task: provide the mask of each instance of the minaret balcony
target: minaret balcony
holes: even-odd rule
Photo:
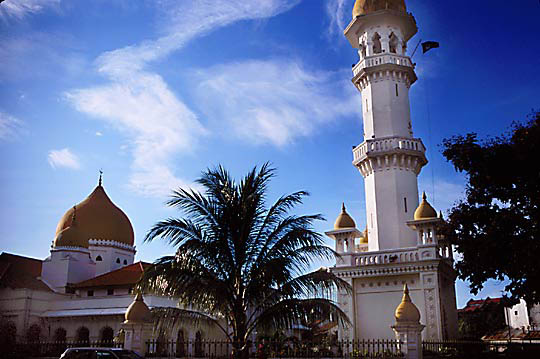
[[[428,162],[425,156],[426,149],[421,140],[417,138],[395,137],[385,137],[387,138],[372,139],[366,140],[362,143],[353,149],[353,163],[361,172],[364,177],[377,170],[386,169],[390,167],[397,167],[405,169],[409,169],[419,173],[420,169]]]
[[[404,56],[393,53],[383,53],[370,56],[364,58],[354,66],[352,70],[355,77],[360,73],[360,71],[368,67],[372,67],[387,64],[392,64],[396,65],[409,67],[414,68],[413,64],[408,56]]]

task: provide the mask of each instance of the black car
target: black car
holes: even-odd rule
[[[65,351],[60,357],[60,359],[142,359],[144,358],[133,351],[120,348],[81,348],[70,348]]]

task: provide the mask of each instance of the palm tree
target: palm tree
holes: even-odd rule
[[[324,219],[319,215],[293,215],[287,213],[296,205],[301,204],[307,192],[301,191],[282,196],[268,209],[265,202],[268,182],[274,176],[275,170],[265,163],[259,170],[255,167],[237,184],[223,167],[205,171],[197,181],[204,190],[204,195],[194,190],[176,189],[167,205],[181,210],[185,218],[169,218],[154,225],[145,237],[145,241],[163,239],[176,248],[176,255],[159,258],[145,273],[140,283],[141,290],[179,298],[180,303],[196,310],[193,317],[213,320],[223,331],[232,344],[235,357],[244,359],[248,354],[247,340],[254,331],[284,329],[305,321],[307,317],[331,315],[343,324],[350,324],[347,317],[332,300],[335,290],[351,290],[348,284],[327,270],[323,269],[307,273],[314,260],[335,258],[337,254],[323,243],[322,236],[313,229],[313,221]],[[227,325],[222,325],[215,318],[224,318]]]

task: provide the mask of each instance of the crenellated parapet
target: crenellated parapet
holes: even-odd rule
[[[89,239],[88,244],[89,242],[89,247],[90,246],[113,247],[126,250],[135,253],[136,251],[135,246],[134,246],[124,243],[118,241],[102,239]]]

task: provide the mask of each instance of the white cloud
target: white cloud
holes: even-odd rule
[[[170,166],[172,156],[180,152],[190,152],[197,144],[199,138],[208,132],[199,121],[197,117],[169,88],[161,76],[146,69],[147,63],[160,59],[181,48],[189,41],[217,28],[245,19],[259,19],[273,16],[286,11],[295,5],[300,1],[278,0],[247,1],[243,0],[206,0],[179,2],[172,0],[166,0],[153,3],[159,7],[162,17],[163,36],[158,39],[104,53],[96,61],[99,71],[112,82],[104,86],[73,90],[66,93],[66,98],[80,111],[111,124],[125,134],[130,142],[134,157],[131,185],[136,191],[145,195],[162,195],[164,189],[168,193],[172,187],[185,184],[186,181],[176,177]]]
[[[54,6],[59,4],[61,0],[4,0],[0,5],[0,17],[5,20],[10,17],[21,19],[28,15],[30,15],[42,11],[45,7]]]
[[[343,31],[352,17],[353,0],[328,0],[326,3],[326,13],[328,17],[329,21],[327,31],[327,35],[331,37],[338,36],[343,37]]]
[[[14,117],[4,112],[0,111],[0,140],[10,140],[15,138],[19,135],[23,128],[23,122],[17,118]]]
[[[48,161],[52,168],[56,169],[57,168],[80,169],[81,165],[78,157],[74,154],[67,148],[59,150],[53,150],[49,151],[48,156]]]
[[[100,137],[103,136],[103,133],[99,131],[96,131],[95,133],[95,137],[96,136]]]
[[[334,120],[341,116],[356,113],[360,115],[360,99],[355,90],[346,79],[344,72],[335,73],[309,70],[296,61],[279,59],[262,61],[254,60],[215,66],[197,72],[197,80],[200,84],[197,92],[199,105],[203,111],[207,111],[210,118],[218,118],[239,137],[253,143],[268,143],[278,146],[286,145],[298,137],[310,135],[323,123]]]

